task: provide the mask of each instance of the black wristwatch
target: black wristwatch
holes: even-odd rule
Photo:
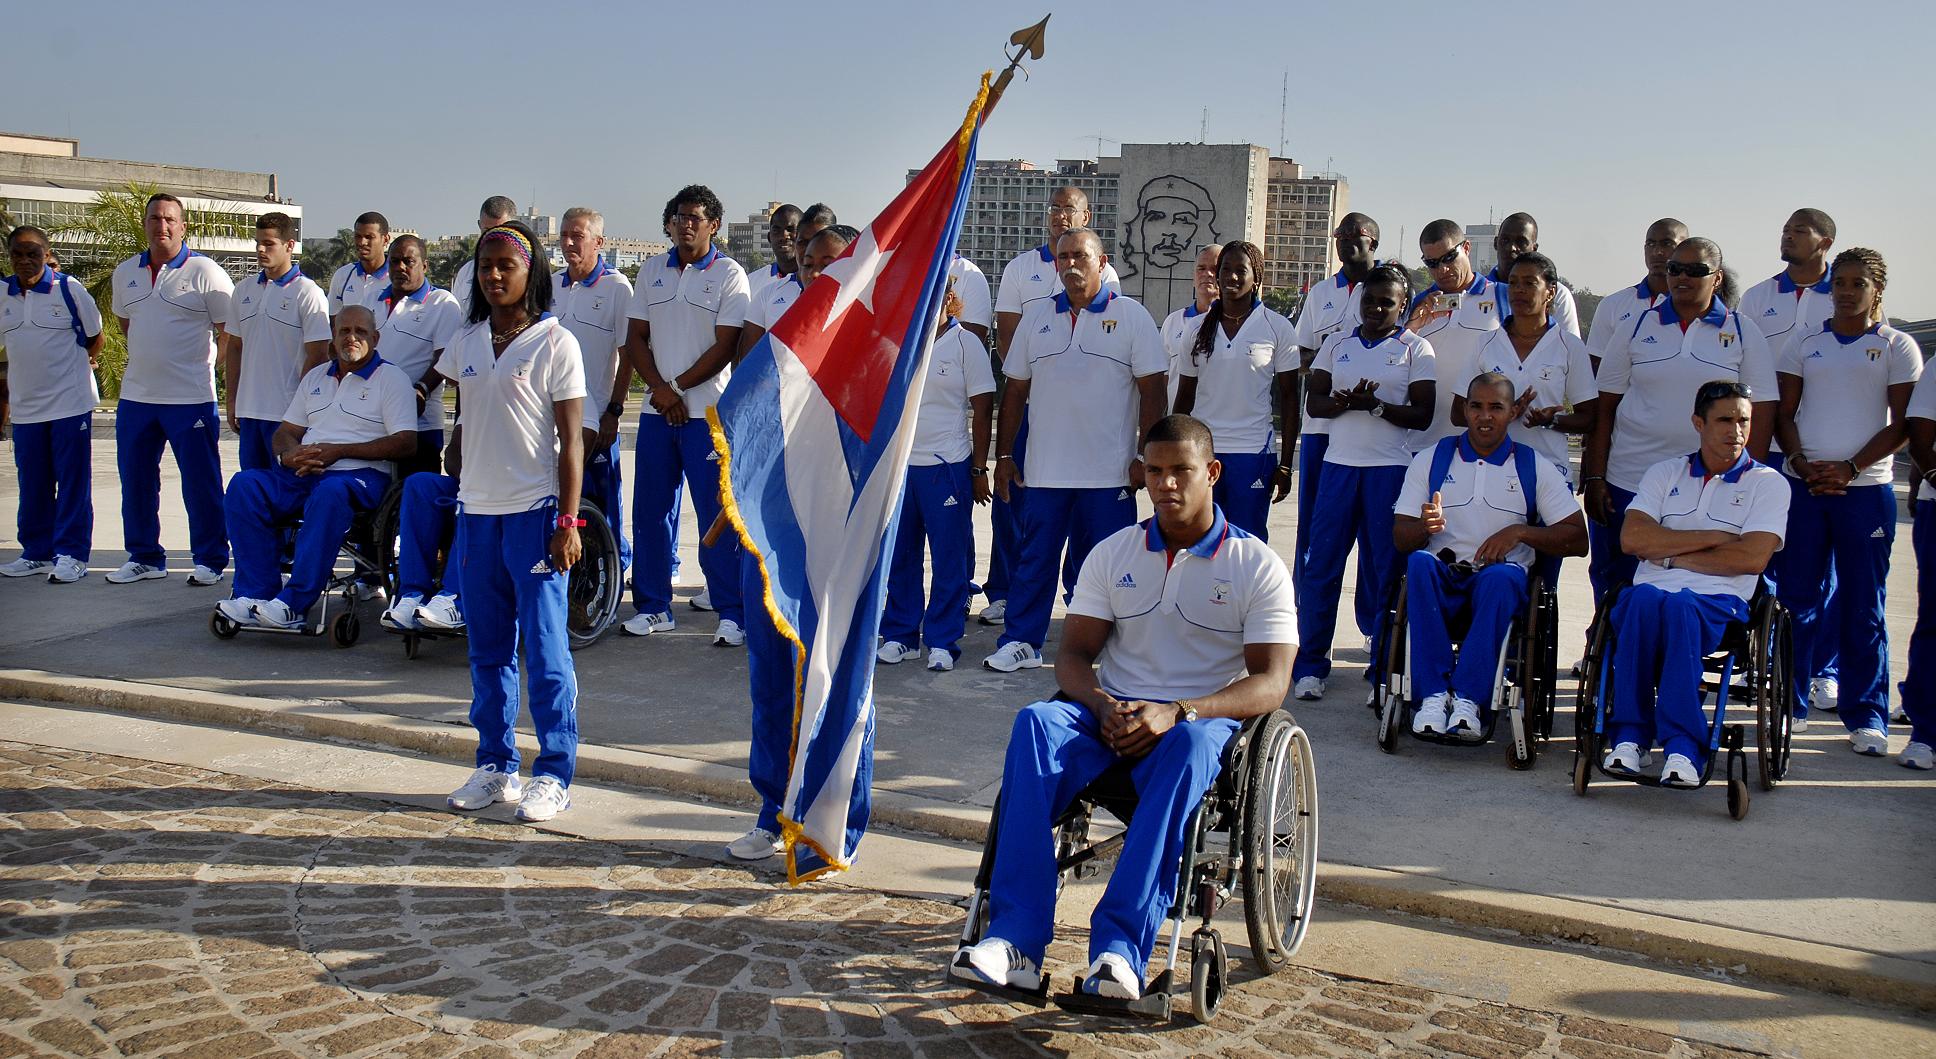
[[[970,477],[986,477],[990,471],[984,466],[973,466],[969,468]]]
[[[606,414],[610,415],[616,418],[622,418],[624,411],[624,403],[615,400],[608,405],[605,410]]]

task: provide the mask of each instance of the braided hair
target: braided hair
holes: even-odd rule
[[[1403,294],[1400,300],[1401,311],[1410,306],[1415,297],[1412,284],[1412,277],[1409,271],[1394,262],[1383,262],[1373,267],[1361,282],[1361,286],[1386,283],[1398,286]],[[1402,319],[1398,327],[1402,328],[1406,325]]]
[[[1217,335],[1225,317],[1222,298],[1215,300],[1206,314],[1197,334],[1191,351],[1192,365],[1211,355]],[[1247,258],[1256,282],[1260,287],[1264,273],[1264,254],[1256,244],[1247,241],[1237,240],[1225,244],[1218,256],[1217,270],[1220,277],[1226,262],[1238,254]]]
[[[1870,315],[1871,323],[1885,321],[1882,296],[1887,284],[1887,270],[1883,257],[1875,250],[1862,247],[1855,247],[1841,252],[1834,259],[1830,271],[1831,276],[1846,265],[1863,268],[1876,292]]]

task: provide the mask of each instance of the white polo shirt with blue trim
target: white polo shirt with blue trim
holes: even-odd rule
[[[1227,521],[1219,508],[1210,531],[1196,543],[1170,555],[1154,517],[1108,536],[1091,551],[1082,566],[1067,613],[1101,619],[1113,623],[1100,656],[1098,678],[1102,688],[1120,700],[1170,701],[1213,694],[1247,675],[1243,648],[1249,644],[1297,644],[1297,621],[1290,576],[1282,559],[1266,544]]]
[[[787,308],[799,297],[803,289],[797,276],[789,276],[778,282],[768,285],[763,291],[752,299],[745,323],[757,326],[769,332]]]
[[[1063,294],[1065,289],[1049,245],[1045,243],[1035,249],[1018,255],[1004,267],[993,311],[1021,314],[1031,305]],[[1101,276],[1102,290],[1121,294],[1120,279],[1112,264],[1104,263]]]
[[[292,264],[280,279],[272,279],[261,270],[235,288],[232,302],[234,319],[228,330],[242,341],[240,379],[230,381],[234,386],[237,417],[275,423],[285,411],[304,377],[305,343],[331,340],[331,330],[326,298],[321,288]]]
[[[401,295],[388,285],[367,303],[379,325],[378,348],[386,360],[404,373],[413,386],[433,370],[438,352],[446,348],[463,323],[461,307],[454,295],[425,281],[416,291]],[[427,394],[417,430],[436,431],[444,429],[443,384],[439,378]]]
[[[1329,372],[1333,391],[1350,390],[1367,377],[1376,381],[1376,398],[1390,404],[1408,404],[1411,383],[1439,380],[1433,344],[1401,326],[1377,342],[1366,342],[1355,325],[1349,332],[1334,332],[1324,343],[1312,365],[1312,370]],[[1352,410],[1333,418],[1323,463],[1354,467],[1406,467],[1412,462],[1411,432],[1365,411]]]
[[[1427,429],[1413,432],[1411,444],[1414,451],[1422,451],[1441,438],[1457,432],[1450,419],[1456,382],[1468,377],[1480,349],[1508,311],[1505,288],[1482,276],[1475,275],[1470,285],[1458,292],[1444,292],[1435,284],[1416,296],[1406,310],[1407,320],[1416,308],[1433,294],[1455,294],[1457,303],[1450,315],[1440,316],[1422,325],[1418,334],[1430,342],[1436,359],[1437,378],[1443,382],[1437,389],[1437,401],[1433,421]]]
[[[1518,443],[1507,437],[1489,456],[1480,456],[1467,434],[1460,438],[1439,490],[1446,529],[1430,537],[1424,550],[1436,556],[1448,548],[1459,561],[1471,561],[1481,545],[1501,529],[1527,523],[1528,506],[1513,449]],[[1556,525],[1582,510],[1560,468],[1542,456],[1535,457],[1534,507],[1543,525]],[[1414,456],[1393,509],[1395,514],[1418,518],[1431,496],[1430,472],[1437,445]],[[1505,561],[1529,568],[1536,557],[1533,547],[1522,543],[1507,553]]]
[[[375,271],[366,271],[360,261],[354,260],[338,268],[332,275],[328,291],[328,313],[332,318],[340,313],[346,305],[362,305],[373,308],[373,301],[390,286],[389,267],[387,260]]]
[[[957,318],[960,322],[992,329],[994,325],[994,313],[988,280],[984,272],[971,260],[957,253],[950,265],[949,276],[954,282],[954,290],[961,302],[961,310]]]
[[[1596,307],[1587,339],[1590,355],[1595,358],[1601,358],[1610,344],[1630,337],[1642,314],[1660,302],[1665,296],[1653,292],[1645,278],[1633,287],[1623,288],[1604,297]]]
[[[115,316],[129,321],[127,361],[120,396],[125,400],[166,405],[211,404],[216,400],[214,365],[216,356],[215,329],[231,322],[234,283],[223,269],[211,259],[184,246],[175,257],[151,273],[148,251],[122,262],[114,271],[111,310]]]
[[[1168,362],[1167,397],[1169,407],[1174,407],[1179,385],[1179,358],[1188,356],[1202,322],[1202,315],[1193,302],[1172,311],[1163,322],[1160,329],[1160,335]]]
[[[1299,347],[1317,352],[1332,334],[1356,327],[1361,321],[1362,284],[1350,282],[1342,270],[1328,279],[1315,285],[1305,293],[1295,324],[1294,339]],[[1304,415],[1299,433],[1305,435],[1322,435],[1330,433],[1331,421]]]
[[[1580,336],[1581,332],[1576,299],[1572,291],[1563,281],[1556,285],[1549,313],[1556,326],[1576,337]],[[1501,316],[1510,315],[1510,304],[1505,300],[1508,284],[1507,279],[1500,276],[1499,269],[1496,265],[1485,277],[1500,289],[1500,312]]]
[[[1522,361],[1505,326],[1489,335],[1465,379],[1447,381],[1455,390],[1455,397],[1469,397],[1474,378],[1486,372],[1500,372],[1512,380],[1516,395],[1523,395],[1528,388],[1537,392],[1532,407],[1571,406],[1599,397],[1587,343],[1550,320],[1551,326]],[[1509,436],[1536,449],[1572,480],[1572,460],[1567,435],[1551,428],[1529,427],[1517,418],[1509,425]]]
[[[523,513],[556,496],[559,442],[554,403],[586,396],[583,362],[575,337],[549,312],[513,339],[500,356],[494,356],[489,319],[461,327],[437,364],[438,371],[459,386],[462,469],[458,498],[467,514],[502,515]]]
[[[1078,488],[1128,487],[1128,466],[1138,451],[1140,407],[1137,379],[1162,375],[1167,367],[1156,325],[1145,307],[1131,299],[1103,288],[1093,301],[1072,315],[1067,293],[1031,302],[1014,333],[1003,367],[1006,377],[1029,381],[1029,435],[1022,481],[1029,487]]]
[[[1791,493],[1783,475],[1743,454],[1733,467],[1721,474],[1708,475],[1698,452],[1662,460],[1644,473],[1629,511],[1641,511],[1669,530],[1721,530],[1743,536],[1752,532],[1768,532],[1779,538],[1785,537]],[[1641,561],[1637,568],[1633,583],[1655,585],[1666,591],[1690,590],[1703,595],[1731,594],[1746,602],[1753,597],[1759,574],[1729,576],[1701,573],[1679,566],[1669,570],[1652,561]]]
[[[98,388],[83,339],[90,341],[102,333],[103,321],[94,300],[80,281],[45,267],[34,286],[25,286],[14,276],[5,277],[0,292],[0,347],[7,355],[11,420],[23,424],[49,422],[91,412],[99,402]],[[71,313],[61,289],[63,284],[75,307]]]
[[[1217,453],[1254,454],[1271,450],[1274,439],[1274,382],[1278,372],[1296,370],[1301,360],[1291,321],[1257,302],[1232,337],[1219,326],[1213,334],[1209,353],[1201,358],[1194,354],[1195,331],[1175,364],[1178,376],[1198,379],[1192,415],[1210,428]]]
[[[586,394],[583,419],[584,429],[596,431],[606,408],[611,402],[617,371],[619,351],[626,338],[633,287],[624,274],[607,266],[601,254],[584,280],[571,280],[567,269],[553,273],[554,294],[552,312],[578,341],[584,361]]]
[[[1800,378],[1804,389],[1794,418],[1804,453],[1809,460],[1849,460],[1890,422],[1888,391],[1892,386],[1919,381],[1924,368],[1921,350],[1910,336],[1885,324],[1877,324],[1855,338],[1843,338],[1825,322],[1811,334],[1800,336],[1786,345],[1778,359],[1777,373]],[[1886,457],[1862,468],[1851,485],[1892,485],[1894,457]]]
[[[715,247],[690,266],[680,264],[677,248],[642,265],[628,312],[629,318],[647,321],[650,326],[650,351],[659,373],[669,381],[692,366],[715,342],[715,327],[742,327],[751,305],[750,288],[743,268]],[[715,404],[731,376],[730,363],[711,378],[687,389],[684,400],[689,416],[703,421],[705,410]]]
[[[304,429],[302,444],[364,444],[416,429],[416,406],[413,382],[399,369],[376,354],[346,376],[334,360],[316,366],[304,375],[280,420]],[[329,469],[343,470],[365,468],[393,472],[392,462],[344,458],[332,464]]]
[[[985,347],[973,333],[951,321],[934,341],[928,362],[909,461],[911,467],[963,462],[971,456],[970,398],[994,392],[993,370]]]
[[[1833,316],[1830,275],[1825,274],[1817,284],[1800,286],[1793,282],[1785,270],[1744,290],[1738,304],[1738,311],[1761,332],[1773,352],[1778,356],[1789,341],[1810,335]]]

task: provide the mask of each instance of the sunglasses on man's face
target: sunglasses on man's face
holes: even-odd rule
[[[1703,385],[1697,392],[1697,400],[1707,402],[1731,398],[1736,398],[1753,401],[1753,390],[1744,383],[1721,381],[1716,380]]]
[[[1466,244],[1462,243],[1455,246],[1444,254],[1437,257],[1423,257],[1423,265],[1425,269],[1431,270],[1451,265],[1457,259]]]
[[[1670,276],[1685,276],[1695,278],[1703,278],[1716,274],[1717,268],[1704,262],[1669,262],[1665,267],[1666,273]]]

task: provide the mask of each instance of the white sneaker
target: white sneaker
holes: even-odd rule
[[[55,566],[55,562],[48,560],[35,560],[22,557],[0,566],[0,576],[11,577],[24,577],[50,570]]]
[[[197,564],[187,577],[187,583],[192,586],[203,587],[211,586],[220,583],[224,576],[224,572],[213,570],[205,566]]]
[[[88,569],[85,563],[71,556],[61,555],[56,558],[53,569],[48,578],[49,583],[58,584],[74,583],[88,575]]]
[[[265,601],[239,597],[217,601],[215,608],[222,616],[237,625],[252,627],[258,623],[256,608]]]
[[[454,631],[464,629],[465,623],[458,597],[450,593],[439,593],[417,608],[413,615],[417,626],[423,628]]]
[[[156,567],[130,560],[104,578],[111,584],[127,584],[141,581],[166,578],[168,574],[166,567]]]
[[[1634,775],[1639,773],[1642,763],[1638,745],[1633,742],[1623,742],[1616,745],[1606,754],[1601,767],[1608,772],[1621,775]]]
[[[1811,711],[1836,712],[1838,708],[1839,692],[1839,682],[1835,679],[1818,677],[1811,679],[1809,686],[1809,707]]]
[[[882,643],[876,652],[877,661],[883,664],[897,664],[902,661],[919,656],[919,651],[915,648],[895,640],[889,640]]]
[[[1888,735],[1880,730],[1864,728],[1851,733],[1850,740],[1851,747],[1855,753],[1866,756],[1883,756],[1887,751]]]
[[[688,601],[690,608],[697,611],[710,612],[715,610],[710,598],[710,588],[706,587]]]
[[[729,856],[739,861],[757,861],[766,859],[781,853],[784,847],[780,836],[771,831],[757,827],[727,845],[726,851]]]
[[[1899,700],[1889,708],[1889,721],[1893,724],[1908,724],[1908,719],[1905,708]]]
[[[1936,768],[1936,752],[1930,744],[1919,742],[1910,742],[1898,758],[1898,762],[1904,767],[1925,771]]]
[[[499,771],[491,765],[476,768],[465,783],[447,797],[447,807],[459,810],[476,810],[485,808],[498,801],[515,804],[521,800],[525,792],[516,773]]]
[[[1312,701],[1321,699],[1326,691],[1326,685],[1324,679],[1314,676],[1307,676],[1298,680],[1295,685],[1294,696],[1297,700]]]
[[[633,636],[647,636],[654,633],[669,631],[675,628],[675,623],[669,611],[649,614],[639,613],[621,625],[621,633]]]
[[[1448,723],[1447,707],[1450,696],[1446,693],[1439,693],[1425,697],[1413,718],[1412,731],[1419,735],[1445,733]]]
[[[1002,646],[984,659],[983,664],[986,668],[1005,673],[1011,673],[1021,669],[1040,668],[1043,664],[1039,650],[1026,643],[1016,641]]]
[[[1794,717],[1791,722],[1791,734],[1802,734],[1807,732],[1808,728],[1808,719],[1805,717]]]
[[[1089,995],[1126,1000],[1135,1000],[1141,997],[1141,983],[1136,977],[1133,970],[1121,955],[1112,952],[1102,954],[1084,972],[1081,983],[1082,992]]]
[[[1700,775],[1693,762],[1688,756],[1681,754],[1669,754],[1666,759],[1660,775],[1660,780],[1663,785],[1678,788],[1694,788],[1700,784]]]
[[[254,609],[256,624],[266,628],[297,629],[303,625],[305,616],[293,613],[287,605],[277,598],[258,602]]]
[[[541,822],[550,820],[571,807],[571,801],[568,789],[553,776],[540,776],[534,778],[524,791],[515,814],[517,819],[524,822]]]
[[[1005,624],[1006,612],[1006,599],[991,601],[981,612],[977,619],[980,624],[990,626],[1000,626]]]
[[[419,628],[417,615],[424,602],[421,596],[415,594],[401,595],[391,606],[384,611],[379,620],[384,627],[405,631],[413,631]]]
[[[1374,647],[1374,642],[1372,637],[1367,636],[1363,638],[1363,649],[1368,657],[1372,654]]]
[[[713,641],[713,645],[732,647],[743,646],[746,641],[746,634],[738,623],[729,619],[721,619],[718,623]]]
[[[357,583],[354,591],[357,602],[383,601],[387,599],[387,590],[383,585],[366,583]]]
[[[928,654],[927,661],[927,670],[934,672],[951,672],[954,668],[955,662],[953,654],[948,650],[941,648],[931,648]]]
[[[1042,975],[1033,961],[1021,954],[1012,943],[997,937],[989,937],[974,945],[957,950],[951,969],[977,977],[990,985],[1038,991],[1042,985]]]
[[[1459,734],[1470,740],[1477,739],[1481,733],[1481,723],[1477,704],[1470,700],[1454,697],[1452,701],[1452,709],[1446,729],[1447,734]]]

